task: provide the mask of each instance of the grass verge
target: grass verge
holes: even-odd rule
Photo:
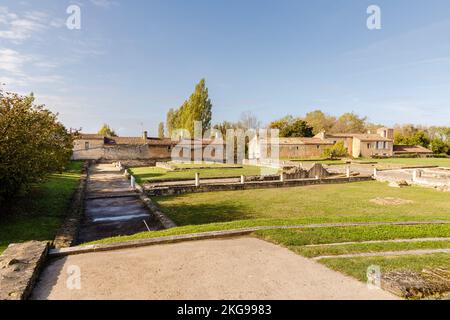
[[[34,240],[49,240],[53,239],[64,218],[73,193],[78,185],[83,162],[71,162],[66,171],[61,174],[54,174],[49,177],[47,181],[40,185],[33,187],[30,193],[15,200],[14,204],[9,207],[6,214],[0,216],[0,255],[10,243],[19,243]]]

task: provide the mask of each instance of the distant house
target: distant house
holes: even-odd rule
[[[203,160],[214,161],[217,150],[221,147],[219,142],[215,140],[207,139],[202,140],[186,139],[173,140],[168,138],[157,138],[149,137],[145,131],[141,137],[108,137],[96,134],[79,134],[75,137],[72,158],[74,160],[153,160],[157,161],[180,160],[188,161],[193,159],[196,154],[203,155]],[[217,154],[221,158],[221,154]]]
[[[144,132],[142,137],[108,137],[96,134],[80,134],[75,137],[72,159],[77,160],[98,160],[102,159],[109,160],[129,160],[170,159],[173,142],[169,139],[151,138],[147,136],[147,132]]]
[[[391,157],[394,155],[393,150],[393,129],[385,128],[379,128],[376,133],[358,134],[360,133],[335,133],[331,134],[322,132],[312,138],[279,138],[279,157],[282,159],[295,159],[293,158],[303,159],[320,158],[326,149],[334,145],[338,142],[344,142],[344,147],[348,149],[349,156],[356,158],[361,157],[373,157],[377,156],[384,157]],[[260,159],[263,152],[270,157],[270,145],[275,141],[269,141],[256,136],[249,142],[249,159]]]
[[[278,138],[279,148],[279,157],[282,159],[292,159],[296,158],[300,159],[313,158],[320,158],[327,147],[331,147],[334,143],[329,141],[318,138],[312,138],[297,137],[293,138]],[[248,156],[250,160],[260,159],[263,154],[268,157],[272,157],[272,146],[274,141],[258,138],[260,137],[256,136],[250,140],[249,145]]]
[[[370,132],[366,134],[354,133],[337,133],[329,134],[322,132],[314,137],[330,141],[334,144],[340,141],[344,142],[344,146],[348,151],[350,156],[357,158],[361,157],[368,158],[377,156],[382,157],[392,157],[393,155],[394,142],[393,137],[394,133],[393,129],[387,128],[380,128],[374,133]]]
[[[424,157],[428,156],[433,155],[432,151],[426,148],[421,146],[405,145],[394,145],[394,155],[397,156],[413,156]]]

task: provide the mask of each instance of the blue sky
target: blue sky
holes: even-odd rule
[[[23,93],[34,92],[39,102],[46,103],[53,111],[58,112],[64,124],[88,132],[96,132],[102,123],[107,122],[122,135],[139,135],[143,127],[156,135],[158,122],[165,120],[165,114],[170,107],[177,107],[192,93],[195,83],[205,77],[213,104],[213,122],[238,119],[243,111],[252,111],[264,123],[287,114],[300,115],[318,108],[335,115],[349,111],[368,116],[371,121],[388,125],[399,123],[420,123],[428,125],[450,125],[450,0],[413,1],[349,0],[344,1],[320,0],[104,0],[67,1],[63,0],[0,0],[0,82],[6,83],[6,89]],[[73,3],[81,7],[81,30],[69,30],[65,25],[67,7]],[[382,30],[367,30],[367,7],[372,4],[380,6],[382,14]]]

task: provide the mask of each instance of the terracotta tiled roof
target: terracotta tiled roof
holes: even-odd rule
[[[381,136],[377,134],[355,134],[353,137],[358,139],[362,141],[368,142],[383,141],[391,142],[394,140],[392,139],[386,138]]]
[[[280,145],[332,145],[335,144],[331,141],[327,140],[323,140],[319,138],[299,137],[294,137],[292,138],[279,138],[278,141]],[[261,140],[261,143],[263,143],[267,144],[270,140]],[[273,139],[272,144],[276,143]]]
[[[151,145],[160,145],[169,146],[173,144],[170,139],[148,138],[145,140],[141,137],[114,137],[110,138],[106,138],[106,144],[109,145],[142,145],[146,144]]]
[[[394,145],[394,153],[399,154],[410,154],[408,153],[415,154],[431,154],[434,153],[430,150],[426,148],[421,146],[401,145]]]
[[[356,138],[360,140],[365,142],[369,141],[386,141],[391,142],[394,140],[387,138],[380,136],[382,135],[374,134],[370,134],[350,133],[335,133],[331,134],[326,134],[326,138],[330,139],[335,138]]]
[[[104,138],[104,136],[103,135],[95,134],[90,134],[80,133],[75,136],[75,139],[92,140],[103,140]]]

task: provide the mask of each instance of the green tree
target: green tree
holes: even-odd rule
[[[334,133],[366,133],[366,123],[367,117],[360,117],[353,112],[351,113],[345,113],[338,118],[336,122],[333,126],[331,130]]]
[[[284,128],[280,131],[280,136],[283,137],[312,137],[313,135],[313,128],[307,124],[304,120],[300,119],[296,119],[295,121]]]
[[[212,110],[212,105],[206,85],[205,79],[202,79],[196,86],[194,91],[187,101],[185,101],[179,109],[176,110],[170,109],[167,115],[167,127],[170,135],[174,129],[188,129],[192,136],[194,133],[194,121],[202,121],[202,130],[205,131],[211,128]]]
[[[425,131],[421,130],[419,131],[417,131],[413,136],[408,139],[408,144],[413,145],[417,145],[422,146],[427,148],[430,144],[430,140],[427,135]]]
[[[294,120],[293,116],[289,115],[286,116],[278,120],[276,120],[270,123],[269,126],[270,129],[277,129],[281,131],[286,129]]]
[[[450,146],[448,142],[445,142],[439,138],[436,137],[431,141],[430,146],[431,150],[436,154],[441,154],[448,153],[450,150]]]
[[[164,138],[165,136],[164,123],[162,122],[160,122],[158,128],[158,137],[160,138]]]
[[[43,106],[34,104],[34,98],[32,94],[25,97],[11,93],[0,93],[0,202],[9,199],[19,191],[28,189],[32,184],[40,182],[46,178],[48,174],[55,172],[61,172],[67,164],[72,154],[73,142],[73,137],[61,123],[57,120],[57,116]]]
[[[332,116],[327,115],[320,110],[314,110],[314,111],[307,113],[304,119],[308,124],[309,126],[313,127],[313,134],[317,134],[323,131],[328,132],[330,131],[334,124],[336,120],[336,118]]]
[[[98,132],[99,135],[102,135],[108,137],[117,137],[117,135],[114,130],[110,128],[111,127],[107,124],[103,124],[103,125]]]

